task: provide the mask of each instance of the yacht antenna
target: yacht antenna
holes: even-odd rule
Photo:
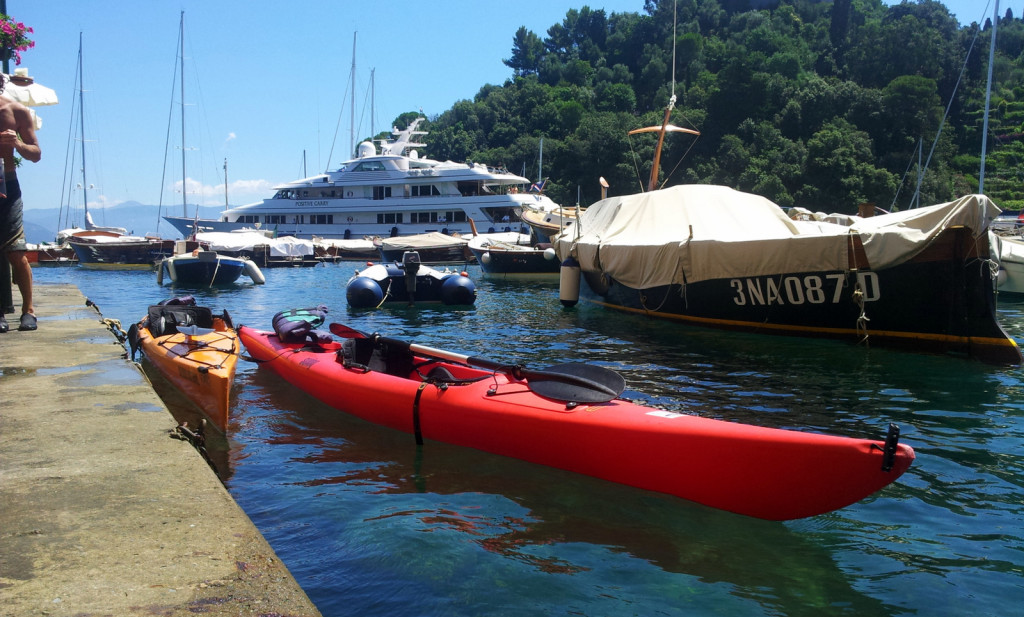
[[[225,157],[223,166],[224,174],[225,196],[225,210],[227,210],[229,206],[228,197],[228,185],[227,164],[227,160]]]

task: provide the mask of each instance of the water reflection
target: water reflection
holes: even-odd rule
[[[359,524],[375,528],[398,526],[443,537],[418,541],[433,551],[450,552],[451,533],[487,552],[546,574],[587,575],[588,581],[611,576],[631,560],[641,560],[665,572],[711,584],[725,584],[736,597],[755,600],[762,608],[795,614],[793,606],[805,605],[807,615],[826,607],[844,607],[841,613],[883,615],[892,609],[853,588],[823,545],[806,535],[791,532],[785,524],[755,520],[672,498],[433,441],[418,449],[411,436],[372,425],[320,404],[276,382],[276,376],[259,372],[251,380],[263,393],[247,402],[247,412],[265,414],[268,431],[265,443],[275,448],[291,470],[277,479],[301,488],[298,499],[351,503],[361,500]],[[430,499],[403,500],[406,495],[424,495]],[[594,549],[605,554],[596,562]]]

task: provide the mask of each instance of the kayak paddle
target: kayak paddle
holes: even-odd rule
[[[332,333],[343,338],[371,338],[392,346],[408,349],[416,354],[506,373],[518,380],[525,380],[531,391],[550,399],[567,402],[590,403],[608,402],[619,396],[625,390],[625,380],[620,374],[605,368],[581,363],[566,363],[552,366],[539,370],[530,369],[521,365],[509,365],[478,357],[460,354],[376,335],[369,335],[339,323],[331,323],[329,327]]]

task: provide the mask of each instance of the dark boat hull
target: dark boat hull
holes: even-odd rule
[[[605,306],[661,318],[726,329],[777,334],[833,338],[927,351],[958,353],[996,364],[1021,364],[1021,350],[997,322],[994,278],[985,263],[990,259],[986,244],[975,243],[968,228],[948,228],[939,239],[907,262],[878,271],[868,269],[825,272],[797,272],[771,276],[714,279],[695,283],[634,290],[599,272],[583,272],[585,298]]]
[[[192,258],[184,259],[178,258],[171,260],[165,260],[164,265],[168,270],[174,283],[178,285],[203,287],[217,285],[228,285],[237,281],[246,269],[245,260],[238,258],[220,256],[216,259],[208,259]]]
[[[174,252],[175,240],[162,240],[111,242],[103,242],[77,241],[73,239],[69,241],[76,254],[80,266],[89,269],[152,269],[163,259],[171,256]]]
[[[515,249],[509,250],[493,247],[488,247],[484,249],[471,249],[483,273],[491,277],[546,276],[556,277],[559,271],[559,263],[556,257],[547,257],[543,249]]]

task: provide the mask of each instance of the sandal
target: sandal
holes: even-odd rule
[[[37,329],[37,319],[32,313],[23,313],[20,319],[19,331],[33,331]]]

